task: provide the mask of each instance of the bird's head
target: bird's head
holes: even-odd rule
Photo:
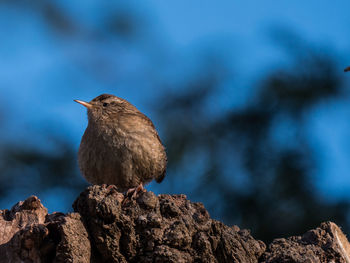
[[[128,113],[132,113],[139,110],[127,101],[123,99],[113,95],[107,94],[103,94],[88,102],[77,100],[73,100],[76,102],[86,107],[88,111],[89,122],[91,121],[96,123],[103,122],[108,122],[109,120],[113,120],[117,119],[119,114]]]

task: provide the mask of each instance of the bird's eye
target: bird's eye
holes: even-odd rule
[[[108,103],[103,103],[103,107],[107,107],[108,105]]]

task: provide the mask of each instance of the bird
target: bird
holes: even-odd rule
[[[143,186],[154,179],[159,183],[164,179],[166,173],[167,159],[165,148],[152,121],[128,101],[119,97],[109,94],[102,94],[88,102],[80,100],[73,100],[87,108],[88,124],[86,129],[82,137],[78,152],[78,162],[81,173],[89,183],[103,185],[114,185],[118,191],[134,196],[141,191],[146,191]]]

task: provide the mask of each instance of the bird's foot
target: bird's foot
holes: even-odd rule
[[[144,188],[142,183],[137,186],[138,187],[131,188],[126,192],[124,200],[122,204],[126,204],[127,201],[125,200],[129,199],[130,200],[137,199],[138,196],[140,192],[146,192],[146,189]]]
[[[137,186],[137,187],[129,189],[126,193],[126,197],[131,196],[131,199],[136,199],[139,193],[142,192],[146,192],[146,189],[144,188],[142,183]]]

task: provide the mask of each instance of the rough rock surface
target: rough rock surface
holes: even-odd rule
[[[32,196],[27,199],[18,203],[10,210],[0,210],[0,263],[15,262],[90,262],[91,251],[90,242],[86,231],[79,214],[75,213],[65,215],[61,213],[47,214],[47,209],[42,205],[37,197]]]
[[[325,222],[315,229],[307,232],[301,236],[295,236],[285,239],[283,238],[274,240],[269,246],[267,250],[262,257],[261,262],[272,263],[286,262],[305,263],[303,262],[312,263],[350,263],[350,245],[346,237],[337,225],[331,222]]]
[[[24,201],[17,204],[10,210],[0,210],[0,263],[5,262],[175,262],[282,262],[331,262],[350,263],[350,246],[345,236],[340,229],[333,222],[322,223],[320,227],[309,231],[302,236],[297,236],[284,239],[276,239],[269,245],[267,251],[264,243],[253,238],[247,230],[241,230],[236,226],[230,227],[210,218],[208,213],[201,203],[191,203],[184,195],[162,195],[156,196],[151,192],[142,193],[137,200],[126,199],[126,203],[120,204],[120,196],[112,187],[90,186],[80,195],[73,205],[75,213],[64,214],[60,213],[47,214],[47,209],[43,207],[38,198],[33,196]]]
[[[84,221],[86,227],[92,238],[92,242],[96,246],[100,259],[105,262],[204,262],[256,262],[265,249],[265,244],[252,238],[248,230],[241,230],[237,227],[229,227],[210,218],[208,213],[201,203],[192,203],[183,195],[161,195],[157,197],[151,192],[142,193],[137,200],[129,200],[126,204],[122,205],[117,201],[114,192],[100,186],[91,186],[84,191],[73,205],[75,211],[80,213]]]

